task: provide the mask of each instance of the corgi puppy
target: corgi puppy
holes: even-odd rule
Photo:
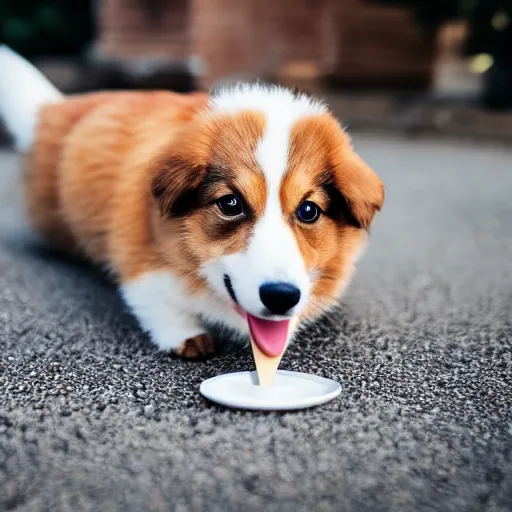
[[[284,347],[288,322],[296,315],[302,322],[313,319],[336,304],[350,278],[356,258],[366,242],[372,220],[384,201],[383,183],[353,150],[349,138],[323,102],[278,86],[242,84],[211,95],[199,93],[181,95],[168,92],[107,92],[64,97],[33,66],[6,47],[0,47],[0,113],[20,152],[24,155],[27,212],[35,229],[57,249],[84,256],[107,269],[118,285],[124,300],[157,347],[192,358],[208,354],[214,350],[204,324],[218,323],[246,337],[250,328],[261,351],[270,356],[280,353]]]

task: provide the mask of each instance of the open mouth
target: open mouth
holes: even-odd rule
[[[249,314],[247,314],[247,319],[251,335],[253,340],[261,351],[269,357],[276,357],[283,353],[288,337],[288,332],[290,320],[281,320],[275,321],[262,319]]]
[[[289,319],[283,320],[269,320],[260,318],[249,313],[243,310],[239,303],[230,278],[228,275],[224,275],[224,283],[227,291],[234,303],[234,310],[247,321],[251,336],[254,342],[263,353],[270,357],[276,357],[283,353],[288,337]]]

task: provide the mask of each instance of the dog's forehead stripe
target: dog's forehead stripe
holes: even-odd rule
[[[316,116],[326,113],[327,109],[323,103],[303,95],[296,95],[289,90],[278,86],[270,86],[243,84],[236,87],[224,89],[210,100],[210,107],[217,113],[235,113],[250,110],[258,111],[263,114],[265,121],[265,127],[255,151],[256,160],[265,176],[269,192],[277,190],[287,167],[290,141],[290,134],[294,124],[305,117]]]
[[[290,127],[285,124],[271,119],[267,124],[265,131],[255,151],[256,160],[263,172],[267,183],[267,188],[269,192],[269,196],[276,191],[287,168],[290,136]]]

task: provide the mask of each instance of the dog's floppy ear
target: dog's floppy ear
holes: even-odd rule
[[[166,159],[159,165],[159,169],[155,174],[151,183],[151,192],[158,204],[160,212],[162,216],[182,216],[194,209],[198,205],[199,197],[199,187],[205,177],[206,169],[203,165],[189,161],[182,156],[175,156]]]
[[[332,167],[334,185],[341,195],[348,218],[349,222],[363,229],[368,230],[376,212],[380,210],[383,204],[384,198],[384,186],[382,182],[376,174],[355,152],[344,150]]]

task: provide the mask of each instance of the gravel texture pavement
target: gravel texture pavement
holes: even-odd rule
[[[309,372],[343,381],[341,398],[321,407],[294,413],[255,413],[226,410],[206,402],[197,392],[201,380],[219,374],[253,367],[248,349],[203,362],[186,362],[160,355],[143,336],[111,287],[94,270],[57,257],[33,242],[21,221],[15,155],[6,151],[0,154],[0,510],[41,511],[331,511],[504,511],[512,508],[512,149],[432,140],[410,140],[368,135],[356,137],[356,145],[388,185],[386,205],[374,224],[371,243],[339,311],[301,332],[284,359],[282,368]]]

